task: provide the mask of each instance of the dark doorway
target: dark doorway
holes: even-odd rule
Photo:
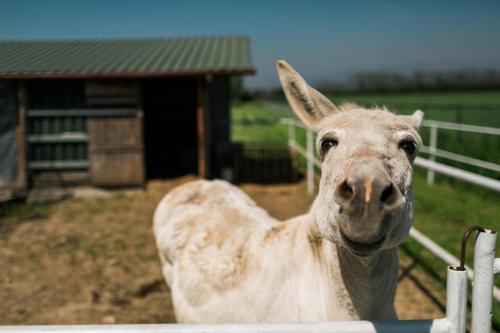
[[[196,96],[196,90],[197,86],[195,78],[174,78],[170,79],[148,79],[143,81],[142,88],[143,94],[145,155],[146,169],[146,175],[148,179],[157,178],[168,178],[191,173],[197,173],[197,141]]]

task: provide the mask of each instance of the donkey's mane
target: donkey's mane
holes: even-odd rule
[[[373,110],[385,111],[389,111],[387,107],[384,105],[380,106],[376,105],[375,106],[366,108],[356,103],[350,102],[343,102],[339,107],[340,112],[341,111],[350,111],[362,109],[370,111]]]

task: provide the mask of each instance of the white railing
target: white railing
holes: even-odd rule
[[[404,333],[423,333],[427,332],[438,333],[445,333],[452,332],[449,328],[453,325],[446,319],[437,319],[433,320],[396,321],[388,322],[374,322],[364,321],[342,322],[311,323],[307,324],[302,323],[282,324],[200,324],[196,325],[178,324],[126,324],[104,325],[59,325],[37,326],[0,326],[0,332],[5,333],[82,333],[393,333],[397,332]]]
[[[0,326],[0,333],[73,333],[77,332],[86,333],[238,333],[371,333],[465,333],[467,320],[467,268],[462,270],[456,267],[448,267],[447,276],[446,300],[447,304],[445,318],[425,320],[382,321],[378,322],[360,321],[317,323],[256,324],[166,324],[98,325],[35,325],[13,326]],[[495,258],[496,232],[488,230],[478,232],[474,250],[474,270],[482,273],[474,277],[472,297],[472,333],[489,333],[491,329],[491,322],[493,278],[500,268],[500,258]]]
[[[459,131],[479,134],[500,135],[500,128],[454,123],[431,120],[424,120],[421,126],[430,128],[429,141],[429,146],[422,147],[422,152],[429,154],[429,160],[434,162],[436,157],[439,157],[458,162],[494,171],[500,172],[500,165],[451,152],[444,150],[438,149],[438,129]],[[427,182],[431,185],[434,181],[436,171],[428,168],[427,175]]]
[[[438,148],[438,130],[450,130],[471,133],[500,136],[500,128],[482,126],[456,123],[432,120],[424,120],[421,127],[426,127],[430,129],[429,134],[429,146],[423,146],[421,151],[429,155],[428,161],[435,161],[437,157],[465,164],[474,166],[493,171],[500,172],[500,164],[490,162],[448,151]],[[273,110],[282,115],[287,115],[284,123],[290,124],[290,122],[295,122],[295,126],[303,127],[307,130],[302,124],[294,118],[290,118],[293,114],[289,107],[284,103],[269,101],[263,101],[264,106]],[[431,185],[434,181],[436,171],[432,168],[427,168],[427,183]],[[309,185],[309,190],[315,185]],[[498,191],[496,186],[494,190]]]
[[[500,171],[500,165],[484,161],[478,160],[430,147],[423,148],[430,152],[431,156],[427,159],[417,157],[415,161],[415,165],[426,169],[433,174],[426,179],[433,181],[434,177],[434,173],[437,173],[454,178],[495,191],[500,193],[500,181],[464,170],[435,162],[434,156],[446,154],[447,158],[496,171]],[[313,166],[320,168],[321,163],[314,155],[314,138],[313,131],[309,129],[296,119],[290,118],[280,120],[282,124],[288,125],[288,132],[289,136],[288,143],[290,148],[302,155],[307,160],[307,170],[306,174],[308,193],[314,193],[314,172],[312,170]],[[432,126],[441,124],[445,124],[446,128],[449,129],[451,125],[458,125],[454,128],[465,131],[466,130],[481,128],[483,132],[489,134],[496,133],[495,130],[500,134],[500,129],[485,127],[438,122],[432,121],[428,121]],[[302,128],[307,131],[306,142],[306,150],[296,142],[296,127]],[[431,134],[433,130],[437,133],[437,127],[431,127]],[[431,144],[437,142],[431,138]],[[454,158],[451,154],[457,155]],[[431,137],[438,134],[431,135]]]

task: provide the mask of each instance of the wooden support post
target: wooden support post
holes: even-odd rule
[[[27,163],[27,152],[26,137],[27,133],[26,120],[26,111],[27,107],[26,102],[26,92],[25,85],[22,81],[17,84],[17,120],[16,133],[17,155],[17,169],[18,167],[17,182],[18,186],[22,188],[27,188],[28,184]]]
[[[197,90],[197,105],[196,109],[197,121],[198,150],[198,173],[201,178],[206,178],[206,154],[205,131],[205,113],[206,109],[205,104],[205,86],[204,77],[198,79]]]

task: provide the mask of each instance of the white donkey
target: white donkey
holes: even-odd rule
[[[398,264],[397,248],[408,234],[412,221],[412,162],[422,142],[416,130],[422,121],[423,112],[417,111],[411,116],[396,116],[384,108],[366,109],[353,104],[346,104],[338,107],[308,85],[298,73],[283,60],[277,66],[283,89],[292,108],[305,124],[318,132],[317,149],[323,162],[319,193],[309,213],[281,222],[271,217],[238,188],[223,181],[195,181],[181,186],[168,193],[159,204],[154,216],[154,231],[161,260],[163,274],[171,290],[176,317],[179,322],[202,323],[245,322],[317,322],[341,320],[384,320],[397,318],[393,304],[397,282]]]

